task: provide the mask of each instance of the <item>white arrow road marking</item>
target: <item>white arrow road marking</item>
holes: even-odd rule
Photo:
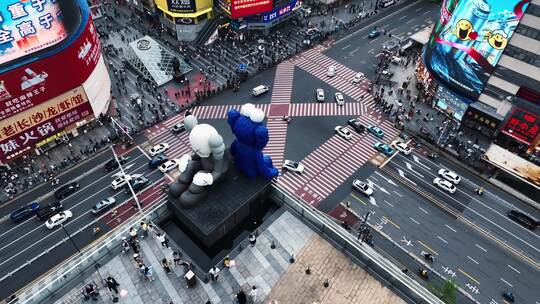
[[[431,168],[430,167],[426,165],[421,162],[419,157],[413,154],[413,158],[415,162],[416,162],[423,167],[430,171],[431,171]]]
[[[370,196],[369,199],[370,203],[375,206],[378,206],[376,202],[376,199],[372,196]]]
[[[400,169],[396,169],[401,177],[405,179],[409,182],[415,186],[417,186],[417,184],[411,180],[406,177],[404,171]]]
[[[412,241],[409,240],[408,241],[404,235],[403,238],[399,241],[402,243],[406,245],[407,246],[411,246],[411,247],[413,246]]]
[[[384,176],[378,172],[376,170],[375,174],[379,175],[381,177],[386,180],[389,184],[391,184],[395,186],[398,186],[393,180]]]
[[[386,189],[382,187],[368,179],[367,178],[367,183],[369,187],[374,188],[374,186],[375,186],[381,190],[379,191],[381,191],[387,194],[388,195],[390,194]]]
[[[410,163],[405,161],[405,164],[407,168],[408,169],[416,174],[422,178],[423,178],[425,177],[421,174],[415,171]]]

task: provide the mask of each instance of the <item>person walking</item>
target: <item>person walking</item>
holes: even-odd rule
[[[142,233],[141,238],[141,239],[147,236],[148,236],[148,226],[143,220],[140,224]]]
[[[251,302],[252,303],[254,304],[258,302],[258,291],[256,287],[256,286],[253,285],[248,295],[249,298]]]
[[[171,273],[171,267],[170,269],[171,264],[170,261],[165,258],[163,260],[162,258],[161,264],[166,273],[169,274]]]
[[[107,286],[110,291],[114,291],[117,295],[119,293],[118,288],[118,287],[120,284],[111,276],[109,276],[106,280],[106,282]]]
[[[212,282],[216,282],[219,276],[220,269],[218,267],[214,266],[210,269],[209,274],[210,272]]]
[[[170,248],[169,247],[168,240],[165,236],[165,233],[161,234],[162,233],[157,233],[157,240],[161,243],[162,247]]]
[[[239,290],[237,294],[235,296],[238,304],[246,304],[247,302],[247,297],[246,293],[242,290]]]
[[[248,238],[249,242],[252,248],[253,247],[254,247],[256,243],[256,239],[255,235],[251,234],[250,234]]]

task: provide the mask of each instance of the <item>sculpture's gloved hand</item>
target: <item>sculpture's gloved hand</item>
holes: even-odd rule
[[[187,166],[192,159],[191,156],[192,155],[186,154],[180,158],[178,167],[179,167],[180,172],[182,172],[182,173],[186,170]]]
[[[198,186],[202,187],[210,185],[214,184],[213,183],[213,177],[211,173],[210,173],[199,172],[195,174],[193,178],[193,183]]]

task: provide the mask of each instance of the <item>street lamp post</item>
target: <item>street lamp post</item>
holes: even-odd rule
[[[135,192],[132,187],[130,182],[131,178],[128,179],[128,174],[127,176],[123,168],[113,147],[111,145],[111,150],[117,163],[118,163],[121,173],[127,181],[127,185],[130,190],[133,197],[141,214],[142,215],[144,215],[142,208],[142,207]]]
[[[84,257],[82,253],[79,248],[75,242],[72,238],[70,233],[68,231],[62,223],[61,226],[61,227],[65,233],[75,249],[76,249],[79,254],[81,258],[85,258]],[[104,282],[104,279],[100,272],[98,264],[92,258],[92,263],[93,263],[96,270],[101,280]]]

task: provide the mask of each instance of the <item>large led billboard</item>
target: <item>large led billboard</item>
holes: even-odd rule
[[[235,19],[252,15],[254,15],[270,11],[273,9],[273,4],[272,0],[230,0],[230,10],[231,18]]]
[[[0,65],[6,62],[22,57],[58,43],[68,37],[62,21],[62,15],[60,7],[57,1],[49,0],[2,0],[0,3]]]
[[[445,0],[442,5],[440,19],[433,31],[424,53],[425,64],[436,79],[464,97],[475,99],[479,96],[488,78],[491,74],[521,18],[530,0]]]
[[[503,133],[514,138],[519,141],[524,143],[530,145],[538,135],[540,131],[540,117],[534,114],[518,108],[516,108],[510,117],[506,125],[502,130],[502,134]]]

